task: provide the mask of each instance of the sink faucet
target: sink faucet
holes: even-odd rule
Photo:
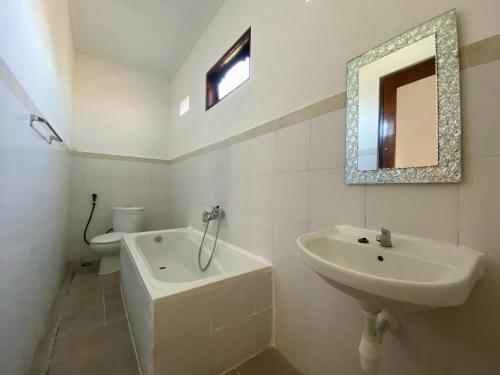
[[[391,239],[391,233],[389,229],[386,229],[382,227],[381,230],[381,235],[376,236],[376,240],[379,242],[382,247],[393,247],[393,245]]]

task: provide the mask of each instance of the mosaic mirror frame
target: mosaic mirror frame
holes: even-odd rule
[[[461,153],[461,116],[459,59],[456,15],[455,10],[451,10],[414,28],[351,60],[347,65],[347,97],[346,120],[346,153],[345,180],[346,184],[378,184],[459,183],[462,178]],[[437,166],[365,170],[358,170],[359,90],[359,68],[433,34],[435,35],[436,49],[437,99],[438,119],[437,130],[438,134],[438,162]]]

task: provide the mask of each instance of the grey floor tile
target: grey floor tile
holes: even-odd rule
[[[278,350],[274,348],[270,348],[247,361],[236,368],[240,375],[302,375],[301,372],[294,368]]]
[[[104,303],[104,298],[103,293],[95,293],[90,295],[79,298],[76,295],[72,298],[68,298],[65,300],[61,309],[61,317],[63,317],[83,311],[88,310],[102,310]]]
[[[73,266],[74,271],[78,273],[90,273],[97,274],[99,269],[99,260],[91,260],[93,261],[89,261],[82,264],[78,264]]]
[[[104,299],[105,305],[119,304],[123,303],[121,291],[120,289],[113,289],[115,290],[105,291],[104,294]]]
[[[138,365],[137,364],[134,356],[129,356],[125,357],[121,356],[103,356],[92,361],[76,361],[70,360],[51,366],[48,375],[128,375],[139,375]]]
[[[115,284],[120,282],[120,271],[109,274],[99,276],[101,281],[104,285],[111,284]]]
[[[119,320],[122,320],[126,319],[125,311],[122,296],[120,289],[115,289],[113,290],[104,292],[105,318],[106,322],[111,322]]]
[[[79,334],[97,326],[102,325],[105,323],[104,311],[103,307],[98,309],[88,310],[82,310],[62,317],[60,321],[59,326],[58,336],[65,336]]]
[[[111,375],[115,374],[126,375],[138,375],[139,371],[124,311],[120,287],[120,272],[104,276],[97,275],[97,268],[93,266],[84,268],[73,265],[70,270],[68,280],[61,292],[61,299],[57,314],[54,314],[54,324],[59,329],[45,339],[54,344],[49,346],[51,351],[48,355],[51,359],[48,367],[42,363],[34,362],[30,374],[35,375]]]
[[[52,361],[53,365],[69,361],[76,364],[99,361],[106,357],[114,357],[117,361],[122,357],[125,359],[132,355],[133,357],[133,348],[126,321],[120,321],[95,327],[79,334],[60,337],[56,339]]]
[[[86,289],[99,287],[101,284],[101,280],[99,275],[95,273],[76,273],[71,283],[70,287],[73,289],[83,290]]]
[[[73,281],[69,288],[68,294],[67,294],[66,298],[71,301],[88,296],[102,293],[103,289],[103,286],[96,277],[95,281],[89,281],[88,285],[83,282],[85,281],[81,281],[74,285]]]

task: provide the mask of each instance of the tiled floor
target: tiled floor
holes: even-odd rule
[[[134,375],[139,374],[138,368],[130,337],[126,318],[122,301],[119,280],[119,273],[103,276],[97,275],[95,268],[90,267],[89,272],[74,272],[60,309],[60,316],[49,367],[48,375],[111,374]]]
[[[283,356],[279,351],[273,348],[270,348],[247,361],[241,365],[227,373],[226,375],[298,375],[302,374],[292,366]]]
[[[32,367],[31,375],[114,375],[140,375],[132,345],[120,290],[119,273],[99,277],[95,266],[89,267],[75,267],[67,273],[67,277],[55,302],[49,323],[47,334],[39,346]],[[269,349],[227,373],[229,375],[300,375],[276,349]]]

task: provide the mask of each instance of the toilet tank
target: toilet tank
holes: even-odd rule
[[[144,219],[144,207],[113,207],[113,232],[121,232],[130,233],[139,232],[143,231]]]

